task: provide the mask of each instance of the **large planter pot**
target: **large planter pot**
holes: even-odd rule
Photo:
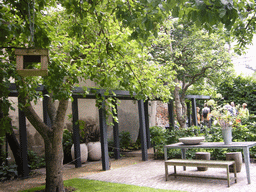
[[[80,144],[80,149],[81,159],[81,163],[83,163],[87,162],[88,156],[88,148],[86,144],[85,143],[81,143],[83,144]],[[72,159],[75,160],[74,147],[74,143],[71,148],[71,151]]]
[[[100,160],[101,158],[101,144],[98,140],[98,142],[89,142],[88,145],[88,155],[90,160],[95,161]]]
[[[224,144],[227,145],[231,144],[232,142],[232,127],[224,127],[226,128],[222,128],[222,135],[224,140]]]

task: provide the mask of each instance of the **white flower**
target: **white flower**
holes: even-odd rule
[[[213,106],[215,103],[216,102],[212,99],[210,99],[207,103],[208,106]]]
[[[216,98],[221,99],[222,97],[223,96],[219,93],[217,93],[216,96]]]

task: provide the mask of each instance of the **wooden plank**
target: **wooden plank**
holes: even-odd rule
[[[210,96],[196,95],[186,95],[185,98],[190,99],[211,99],[211,97]]]
[[[47,70],[48,64],[48,56],[41,56],[41,70]]]
[[[168,175],[169,176],[173,176],[177,177],[175,176],[190,177],[202,178],[209,179],[214,179],[223,180],[227,180],[227,177],[221,177],[207,176],[208,175],[204,176],[196,174],[191,175],[187,174],[179,174],[181,173],[177,174],[173,173]],[[235,177],[231,177],[230,179],[231,181],[236,179]]]
[[[47,57],[48,53],[48,49],[33,49],[25,48],[21,48],[19,49],[15,49],[15,55],[46,55]]]
[[[174,173],[172,174],[170,174],[176,178],[176,176],[193,177],[201,178],[220,179],[222,179],[227,180],[228,186],[229,188],[230,186],[230,182],[231,180],[235,180],[235,183],[237,183],[237,179],[235,161],[228,161],[210,160],[197,160],[179,159],[173,159],[165,161],[165,177],[167,182],[168,174],[168,165],[173,165],[174,167]],[[203,166],[215,168],[225,168],[227,171],[227,176],[228,177],[224,178],[209,176],[193,175],[177,174],[176,171],[176,166],[187,166],[194,167]],[[234,164],[234,177],[232,178],[230,178],[229,173],[229,166],[231,165]]]
[[[16,69],[19,70],[23,70],[23,56],[17,56],[16,59]]]
[[[180,159],[175,159],[171,160],[168,160],[164,162],[169,165],[186,166],[196,166],[194,167],[200,166],[217,167],[226,167],[235,163],[235,161],[227,161],[211,160],[196,160]]]
[[[46,76],[48,74],[48,70],[36,69],[23,69],[21,70],[17,70],[17,73],[21,76],[25,76],[23,77],[30,76]]]

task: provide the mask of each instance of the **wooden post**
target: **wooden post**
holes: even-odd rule
[[[150,138],[149,122],[148,105],[148,101],[147,99],[144,103],[144,109],[145,119],[146,133],[147,145],[147,149],[149,149],[151,147]]]
[[[170,100],[168,104],[168,108],[169,118],[169,126],[172,128],[170,129],[174,129],[174,113],[173,104],[173,100]]]
[[[114,145],[115,149],[114,147],[114,155],[115,159],[120,159],[120,146],[119,131],[118,123],[113,119],[113,125],[114,123],[113,129]],[[118,116],[118,110],[116,102],[112,103],[114,104],[116,110],[116,114],[112,109],[113,114],[117,116]]]
[[[21,151],[22,171],[22,176],[23,178],[27,178],[29,175],[28,161],[27,156],[27,139],[26,124],[26,120],[25,113],[21,110],[19,108],[19,129],[20,143]]]
[[[196,113],[197,115],[196,107],[196,100],[194,97],[192,100],[191,98],[192,104],[192,112],[193,124],[196,126],[198,126],[197,117]]]
[[[192,126],[191,125],[191,120],[190,107],[190,102],[187,102],[187,109],[188,123],[188,127]]]
[[[141,141],[142,158],[143,161],[147,161],[148,159],[147,149],[146,134],[146,125],[145,121],[144,106],[143,100],[139,100],[138,102],[139,116],[140,127]]]
[[[75,161],[75,166],[76,168],[81,167],[81,161],[80,144],[80,138],[79,129],[78,118],[79,120],[78,113],[78,98],[74,96],[73,97],[72,107],[73,123],[73,137],[74,145]]]
[[[109,162],[108,149],[107,132],[106,114],[105,109],[105,98],[104,98],[99,109],[99,114],[100,128],[100,132],[101,138],[100,136],[101,142],[102,160],[102,169],[104,170],[108,170],[110,169]]]
[[[49,98],[47,95],[46,97],[47,91],[43,91],[43,116],[44,122],[47,126],[51,127],[51,123],[50,118],[48,114],[48,109],[47,111],[48,107],[48,102]]]

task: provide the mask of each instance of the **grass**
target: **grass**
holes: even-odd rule
[[[72,179],[64,181],[64,185],[67,186],[71,186],[77,189],[76,191],[79,192],[96,192],[94,191],[101,192],[110,192],[108,191],[115,192],[141,192],[182,192],[180,191],[174,190],[170,190],[158,189],[147,187],[143,187],[132,185],[121,184],[105,182],[101,181],[90,180],[82,179],[74,178],[76,179]],[[40,186],[42,187],[37,187],[32,189],[21,191],[24,192],[31,192],[44,189],[45,186]]]

